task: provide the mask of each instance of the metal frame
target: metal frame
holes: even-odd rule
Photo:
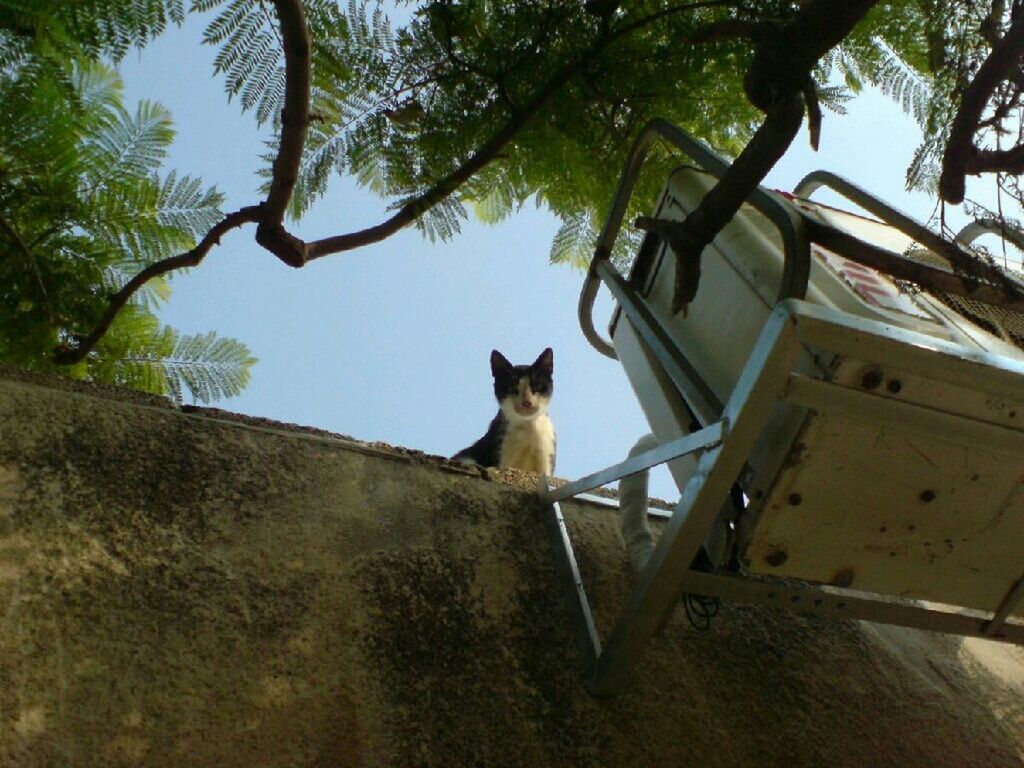
[[[680,457],[720,445],[727,432],[727,421],[723,420],[715,423],[703,429],[662,445],[608,468],[592,474],[564,486],[552,489],[542,488],[541,497],[543,503],[552,503],[576,496],[585,492]]]
[[[901,369],[954,383],[962,381],[971,367],[983,365],[994,391],[1008,388],[1012,381],[1019,392],[1024,363],[995,355],[964,350],[923,335],[796,300],[782,301],[773,311],[718,422],[695,433],[553,491],[542,485],[541,496],[546,505],[553,546],[559,563],[574,562],[571,541],[556,501],[684,454],[701,451],[696,472],[684,489],[650,559],[603,648],[596,632],[579,572],[568,569],[575,616],[575,633],[582,651],[590,689],[597,695],[614,695],[625,687],[647,643],[665,623],[684,592],[774,606],[816,614],[848,617],[1024,644],[1024,625],[1005,621],[1024,596],[1024,575],[1009,591],[996,612],[964,614],[920,605],[891,596],[869,594],[789,580],[757,580],[730,573],[709,573],[692,569],[692,563],[777,402],[787,401],[825,411],[849,411],[896,420],[934,434],[929,427],[946,428],[948,419],[956,419],[958,428],[971,420],[904,403],[889,403],[901,413],[880,413],[876,397],[793,373],[797,362],[810,348],[842,354],[872,350],[872,363],[898,357]],[[972,421],[971,440],[997,441],[1002,448],[1020,456],[1022,433]]]
[[[1003,225],[1000,221],[990,218],[981,218],[966,224],[957,234],[955,240],[965,245],[970,245],[978,238],[986,234],[994,234],[1011,243],[1024,253],[1024,234],[1015,228]]]
[[[599,237],[578,305],[578,316],[583,334],[595,349],[610,358],[617,359],[614,347],[600,336],[593,324],[592,310],[600,283],[611,273],[618,274],[609,264],[610,255],[641,168],[651,147],[658,138],[664,139],[683,152],[702,169],[720,177],[730,166],[704,144],[665,120],[655,118],[644,126],[631,148],[614,197],[611,210]],[[810,270],[810,248],[799,211],[758,187],[747,200],[778,228],[782,239],[785,262],[778,300],[804,297]]]
[[[789,580],[750,579],[734,573],[712,573],[692,569],[695,558],[775,407],[783,401],[820,411],[834,411],[879,419],[930,434],[951,428],[990,449],[1020,455],[1024,450],[1024,434],[918,405],[894,402],[794,373],[800,358],[814,351],[861,358],[869,347],[873,361],[955,384],[973,384],[978,368],[984,368],[987,392],[1018,397],[1024,375],[1024,362],[970,350],[919,334],[802,301],[811,269],[807,219],[795,205],[757,188],[748,201],[780,230],[785,260],[778,300],[727,403],[720,402],[638,294],[610,263],[610,254],[642,164],[656,138],[664,138],[713,175],[722,176],[728,165],[708,148],[666,121],[655,120],[645,126],[631,149],[581,293],[578,312],[583,335],[599,352],[615,359],[615,349],[595,331],[591,310],[602,281],[705,428],[555,490],[542,480],[540,494],[557,565],[572,608],[574,631],[592,692],[611,696],[624,688],[647,643],[666,622],[683,593],[783,607],[810,613],[861,619],[1024,644],[1024,623],[1007,623],[1007,618],[1024,598],[1024,575],[1014,583],[992,616],[927,607],[894,596],[869,594]],[[684,455],[699,453],[696,471],[687,483],[647,564],[602,648],[558,501]],[[807,196],[824,184],[926,246],[944,253],[951,245],[918,222],[842,178],[824,171],[808,175],[796,188],[796,195]]]
[[[794,188],[794,196],[807,199],[819,188],[826,187],[839,194],[927,248],[939,254],[951,247],[957,246],[931,230],[919,221],[886,203],[856,184],[834,173],[822,170],[818,170],[806,175]],[[974,258],[970,253],[962,251],[964,259]]]

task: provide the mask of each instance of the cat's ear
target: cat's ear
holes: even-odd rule
[[[490,363],[493,376],[497,377],[502,373],[506,373],[513,368],[512,364],[497,350],[492,350],[490,358]]]
[[[544,350],[533,364],[531,367],[541,371],[549,377],[553,375],[553,350],[549,347]]]

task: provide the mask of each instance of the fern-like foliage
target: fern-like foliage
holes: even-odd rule
[[[448,196],[438,202],[433,206],[419,214],[415,221],[415,226],[432,243],[439,241],[445,242],[451,239],[461,231],[461,222],[467,218],[467,210],[457,196]],[[416,198],[412,196],[406,199],[397,201],[389,206],[389,210],[397,210]]]
[[[192,247],[220,217],[221,194],[194,178],[160,170],[175,132],[165,109],[145,100],[131,113],[122,106],[122,84],[113,69],[81,57],[62,62],[28,51],[16,66],[0,72],[0,113],[16,119],[0,121],[0,359],[35,368],[53,368],[50,355],[58,345],[92,329],[107,305],[107,297],[144,266]],[[135,295],[93,353],[65,374],[128,385],[182,399],[186,393],[203,402],[236,394],[246,383],[253,360],[240,342],[211,335],[185,336],[161,325],[152,310],[169,295],[167,280],[157,280]]]
[[[198,0],[191,5],[194,11],[220,10],[207,27],[203,39],[204,43],[219,47],[214,62],[215,72],[224,76],[224,87],[229,99],[239,96],[243,111],[255,110],[258,124],[269,121],[279,124],[284,95],[284,65],[282,43],[274,11],[268,0]],[[316,93],[335,94],[333,90],[338,80],[345,80],[350,64],[345,58],[346,48],[338,42],[346,36],[347,18],[332,0],[307,0],[304,5],[311,32],[311,81],[314,109],[318,106]]]
[[[521,207],[523,203],[532,193],[529,189],[517,188],[514,181],[504,176],[484,173],[468,183],[462,190],[461,199],[468,204],[477,218],[485,223],[492,224],[502,221]]]
[[[380,194],[408,198],[413,188],[388,183],[382,173],[387,161],[380,157],[392,129],[382,110],[395,105],[394,91],[399,87],[396,66],[397,46],[390,22],[378,5],[364,0],[350,0],[344,13],[334,3],[314,2],[307,7],[313,41],[311,103],[312,120],[288,214],[297,220],[324,193],[333,174],[353,174],[361,184]],[[277,94],[274,101],[260,102],[257,111],[258,121],[271,117],[276,121],[284,88],[271,78],[262,89],[264,94]],[[262,176],[270,179],[269,165],[277,150],[277,141],[270,143]],[[450,220],[439,214],[435,225],[426,225],[438,235],[449,227]]]
[[[566,263],[583,269],[589,264],[599,234],[590,211],[585,211],[564,218],[553,240],[549,254],[549,261],[553,264]]]
[[[184,335],[167,326],[162,327],[153,315],[134,307],[121,315],[99,346],[92,364],[95,372],[101,373],[103,380],[157,394],[168,394],[175,402],[182,403],[187,393],[193,401],[207,403],[237,395],[244,389],[249,380],[251,368],[256,362],[244,345],[234,339],[218,337],[215,333]]]
[[[141,47],[162,33],[170,23],[181,25],[185,12],[182,0],[105,0],[101,2],[71,2],[67,0],[5,0],[0,6],[0,28],[20,41],[19,46],[26,52],[70,59],[84,56],[95,60],[103,54],[119,60],[134,46]]]
[[[112,111],[112,118],[85,143],[85,150],[93,165],[88,170],[89,175],[98,180],[108,180],[112,177],[130,178],[145,175],[153,172],[162,165],[174,136],[174,131],[169,112],[162,106],[153,102],[142,101],[137,106],[134,116],[128,113],[123,107]]]

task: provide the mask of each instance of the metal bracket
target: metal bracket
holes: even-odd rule
[[[1007,618],[1024,597],[1024,577],[1014,584],[994,615],[966,614],[925,606],[888,595],[873,595],[789,580],[759,580],[728,573],[709,573],[692,569],[696,553],[712,527],[717,514],[775,405],[787,399],[819,410],[878,410],[880,405],[867,395],[794,374],[793,367],[808,343],[835,351],[858,346],[864,333],[877,337],[879,357],[899,351],[901,366],[941,374],[950,373],[931,358],[954,351],[971,365],[987,357],[932,340],[926,346],[916,335],[901,331],[906,338],[898,341],[879,333],[878,324],[852,317],[838,324],[822,308],[792,300],[780,303],[772,313],[723,412],[722,421],[551,492],[543,481],[541,494],[560,573],[572,606],[574,634],[582,652],[590,690],[596,695],[614,695],[627,686],[648,642],[666,621],[684,592],[835,617],[847,617],[1024,644],[1024,624],[1007,622]],[[598,637],[565,524],[555,499],[560,499],[699,449],[704,451],[653,552],[603,648]],[[965,430],[964,423],[953,423],[926,408],[916,406],[896,414],[880,411],[871,417],[895,420],[911,430],[920,422],[927,431]],[[1016,456],[1022,449],[1018,432],[1007,438],[1003,428],[982,424],[972,436],[987,445],[997,438],[1011,441]],[[1016,362],[992,359],[990,383],[1011,377],[1018,387],[1022,371]]]
[[[727,422],[720,421],[698,431],[660,446],[561,487],[542,491],[541,498],[543,503],[552,503],[569,498],[680,457],[720,445],[727,432]]]
[[[550,503],[544,511],[544,522],[554,555],[556,568],[560,581],[563,585],[567,602],[572,614],[572,628],[575,641],[582,657],[584,668],[588,675],[594,667],[602,652],[600,640],[594,623],[589,603],[575,557],[570,537],[560,508],[557,503]],[[539,489],[542,495],[547,493],[547,478],[541,478]]]

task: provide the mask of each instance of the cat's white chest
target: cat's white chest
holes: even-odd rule
[[[508,423],[501,445],[500,466],[520,469],[550,476],[553,472],[553,466],[555,447],[555,433],[553,425],[546,413],[531,420]]]

